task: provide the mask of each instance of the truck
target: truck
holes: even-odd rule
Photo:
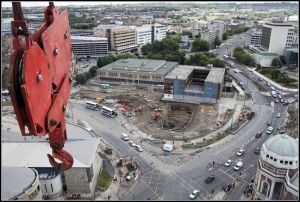
[[[167,143],[163,145],[163,150],[166,151],[171,152],[173,149],[173,144],[172,144]]]

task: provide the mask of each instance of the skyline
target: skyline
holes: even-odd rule
[[[106,1],[97,2],[93,1],[82,2],[72,1],[74,2],[62,1],[54,1],[54,5],[61,6],[78,6],[82,5],[82,6],[103,5],[107,5],[114,4],[112,5],[125,4],[131,4],[152,3],[159,3],[159,1],[152,1],[154,2],[146,1],[140,1],[142,2],[136,1],[122,1],[118,2]],[[34,1],[21,1],[22,6],[25,7],[35,7],[48,6],[50,2],[46,1],[42,1],[38,2]],[[193,1],[165,1],[161,3],[197,3],[201,4],[206,3],[224,3],[226,2],[218,1],[197,2]],[[238,3],[236,4],[245,3],[249,4],[258,3],[280,3],[282,2],[270,1],[254,1],[250,2],[244,1],[229,1],[225,3]],[[3,1],[5,2],[1,2],[1,6],[4,7],[12,7],[12,1]],[[284,3],[288,2],[289,3],[298,3],[298,1],[284,1]]]

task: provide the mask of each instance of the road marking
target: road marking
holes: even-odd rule
[[[232,179],[234,180],[236,179],[222,170],[220,168],[219,170]]]

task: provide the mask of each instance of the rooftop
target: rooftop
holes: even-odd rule
[[[205,82],[216,83],[220,83],[224,80],[223,79],[225,72],[225,68],[212,68],[209,73],[206,79],[205,78]]]
[[[208,68],[207,67],[197,66],[180,65],[177,66],[177,67],[172,70],[172,71],[167,74],[165,78],[168,79],[175,79],[184,80],[191,74],[194,69],[204,70],[208,70]]]
[[[264,143],[267,149],[281,156],[294,157],[298,157],[298,144],[297,140],[291,137],[286,134],[282,134],[274,136],[271,137]]]
[[[15,200],[15,197],[22,194],[25,191],[30,188],[32,184],[36,179],[36,174],[34,170],[30,168],[22,168],[10,167],[2,166],[1,169],[1,200]]]
[[[160,60],[140,59],[136,59],[130,58],[128,59],[121,59],[105,66],[100,69],[96,70],[98,71],[109,70],[114,70],[119,71],[117,70],[126,71],[131,71],[145,73],[150,73],[164,75],[166,74],[178,64],[178,62],[168,62],[164,60]]]
[[[105,40],[105,41],[109,40],[107,38],[99,37],[84,36],[75,36],[71,35],[71,40],[75,40],[88,41],[101,41]]]

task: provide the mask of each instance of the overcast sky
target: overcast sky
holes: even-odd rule
[[[91,2],[87,1],[88,2],[73,1],[63,2],[65,1],[55,2],[54,0],[54,5],[60,6],[73,5],[98,5],[120,4],[128,4],[147,3],[151,3],[153,2],[133,1],[121,1],[117,2],[111,1]],[[25,7],[47,6],[49,5],[49,2],[47,1],[30,1],[22,2],[21,0],[21,5]],[[225,3],[224,1],[222,2],[210,2],[184,1],[180,2],[178,1],[174,2],[170,1],[155,1],[152,3],[157,3],[161,2],[173,4],[174,3]],[[6,2],[1,1],[2,7],[11,7],[12,5],[11,1],[4,1]],[[232,1],[230,2],[243,3],[264,3],[262,2],[252,2],[236,1]],[[296,0],[295,3],[297,2]]]

